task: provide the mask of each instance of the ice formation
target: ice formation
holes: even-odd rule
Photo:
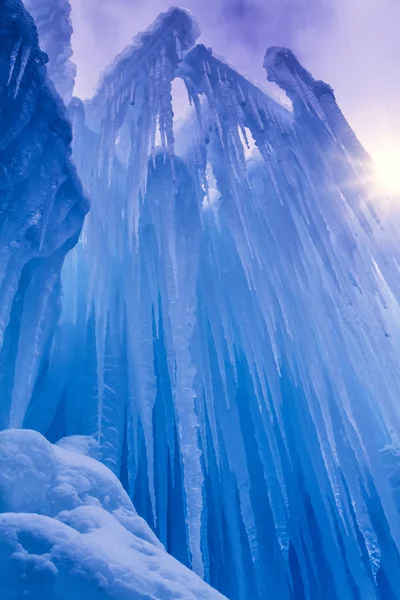
[[[70,16],[71,10],[71,6],[68,0],[25,0],[24,5],[34,19],[36,24],[40,42],[41,49],[48,55],[49,61],[47,67],[48,75],[64,102],[69,102],[72,97],[76,73],[76,66],[71,59],[72,55],[71,38],[73,31]]]
[[[120,482],[106,467],[85,452],[100,452],[92,440],[74,438],[61,440],[54,446],[36,432],[25,430],[8,430],[0,433],[0,560],[1,595],[3,600],[16,600],[22,598],[37,600],[84,600],[105,598],[123,600],[146,599],[223,600],[223,596],[208,586],[197,576],[167,554],[145,521],[139,517]]]
[[[373,186],[371,161],[338,108],[332,88],[306,71],[289,49],[271,47],[263,61],[269,77],[287,93],[294,110],[287,110],[203,47],[195,44],[201,32],[189,12],[174,8],[163,14],[119,56],[102,77],[95,98],[84,103],[75,97],[68,106],[73,129],[73,157],[92,204],[79,244],[68,255],[63,270],[62,315],[40,376],[32,389],[21,376],[15,386],[17,424],[41,432],[51,443],[72,435],[65,444],[100,453],[96,456],[118,477],[137,510],[171,554],[232,600],[279,598],[283,600],[400,600],[399,461],[400,322],[399,251],[397,226],[379,215],[383,195]],[[172,92],[175,79],[183,81],[193,110],[179,129],[174,118]],[[24,527],[22,516],[12,527]],[[16,60],[8,52],[12,72]],[[52,313],[47,327],[55,329]]]
[[[0,138],[1,239],[0,246],[0,428],[10,426],[21,427],[37,381],[46,365],[59,310],[60,292],[60,272],[66,252],[77,242],[88,205],[70,158],[71,131],[63,104],[46,78],[46,56],[39,50],[36,30],[32,21],[18,1],[6,0],[0,5],[0,105],[1,109]]]

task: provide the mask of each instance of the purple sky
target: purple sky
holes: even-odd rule
[[[400,0],[183,0],[181,5],[191,10],[196,17],[202,30],[201,41],[242,73],[265,87],[265,73],[262,68],[263,58],[267,46],[284,45],[293,49],[302,63],[314,76],[330,83],[335,90],[339,104],[359,137],[378,162],[397,155],[400,172],[400,69],[398,64],[400,53]],[[78,66],[77,95],[88,97],[92,94],[100,73],[130,41],[133,35],[146,28],[160,12],[177,3],[166,0],[71,0],[73,11],[74,39],[74,59]]]

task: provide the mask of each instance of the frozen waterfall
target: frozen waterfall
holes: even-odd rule
[[[54,443],[65,436],[93,436],[100,446],[102,462],[119,478],[141,517],[145,519],[167,550],[231,600],[400,600],[399,466],[400,462],[400,314],[399,241],[397,225],[380,212],[384,194],[374,185],[371,160],[342,114],[330,86],[311,77],[288,48],[269,48],[264,63],[268,77],[285,91],[293,107],[289,111],[199,43],[199,27],[189,11],[174,8],[163,14],[120,55],[102,76],[95,96],[86,103],[74,97],[67,107],[73,130],[73,158],[91,205],[79,243],[69,252],[62,273],[63,291],[62,314],[46,356],[46,365],[38,377],[37,352],[27,341],[16,368],[31,364],[24,353],[35,355],[29,375],[5,382],[12,393],[10,424],[37,430]],[[32,51],[18,38],[6,56],[16,96]],[[36,287],[20,329],[29,341],[43,313],[42,292]],[[177,80],[188,95],[188,111],[183,122],[175,117],[173,92]],[[10,263],[0,260],[8,291],[14,278]],[[45,326],[54,329],[55,317],[51,311]],[[8,141],[8,132],[1,132],[0,145]],[[57,154],[50,154],[57,174]]]

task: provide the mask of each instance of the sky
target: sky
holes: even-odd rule
[[[182,0],[181,6],[187,8],[195,15],[202,32],[200,41],[244,75],[269,90],[262,64],[267,47],[275,45],[287,46],[294,51],[303,65],[317,78],[328,82],[334,89],[338,103],[357,135],[374,158],[386,184],[400,187],[400,69],[398,64],[400,53],[400,0]],[[74,60],[79,68],[75,94],[83,98],[91,97],[101,72],[130,41],[134,35],[147,28],[158,14],[177,3],[166,0],[71,0],[74,32],[73,39]]]

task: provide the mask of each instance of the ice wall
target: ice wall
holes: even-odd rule
[[[1,108],[0,143],[1,232],[0,253],[0,427],[22,426],[27,408],[36,385],[45,374],[49,349],[59,312],[60,291],[60,273],[65,255],[77,242],[88,205],[70,158],[71,131],[62,102],[48,83],[46,75],[46,56],[39,49],[36,31],[33,22],[18,0],[5,0],[0,6],[0,104]]]
[[[47,67],[49,78],[54,84],[62,99],[67,103],[71,100],[76,76],[76,66],[72,61],[71,37],[73,32],[70,15],[71,11],[71,6],[68,0],[24,0],[24,5],[34,19],[37,28],[41,50],[48,55],[49,61]]]
[[[342,115],[329,85],[314,80],[288,49],[270,49],[264,62],[270,78],[287,92],[294,106],[289,112],[200,45],[190,50],[200,32],[188,12],[172,8],[115,61],[105,74],[93,100],[85,104],[74,98],[69,108],[74,130],[74,158],[94,204],[79,246],[69,256],[63,272],[64,290],[63,316],[49,358],[48,374],[36,389],[24,425],[41,431],[52,441],[73,434],[96,435],[104,462],[120,479],[140,512],[170,552],[233,600],[275,598],[302,600],[397,600],[400,573],[397,483],[391,471],[399,452],[399,314],[398,239],[393,227],[379,218],[380,192],[372,185],[370,160]],[[171,101],[171,83],[176,76],[183,79],[194,111],[185,125],[176,132]]]

